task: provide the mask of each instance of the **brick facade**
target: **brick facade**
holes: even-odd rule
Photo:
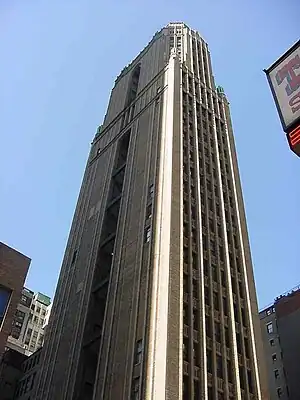
[[[4,351],[8,336],[10,334],[12,321],[18,303],[20,299],[21,293],[28,270],[31,261],[29,258],[1,242],[0,243],[0,286],[12,292],[11,293],[3,320],[0,324],[0,360]]]

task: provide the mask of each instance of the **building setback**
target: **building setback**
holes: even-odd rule
[[[98,130],[93,141],[67,245],[43,350],[40,373],[37,377],[35,400],[170,399],[268,399],[260,326],[242,195],[228,103],[223,90],[215,86],[208,47],[199,34],[182,23],[171,23],[156,34],[143,51],[124,69],[116,80],[103,124]]]
[[[265,355],[267,362],[268,376],[271,400],[279,399],[286,400],[298,400],[300,391],[300,368],[299,364],[300,354],[300,288],[298,287],[282,295],[275,300],[274,304],[260,311],[261,326],[264,344]]]
[[[0,243],[0,361],[4,352],[8,336],[10,334],[12,327],[12,323],[17,307],[17,305],[20,300],[23,286],[31,260],[29,258],[1,242]]]

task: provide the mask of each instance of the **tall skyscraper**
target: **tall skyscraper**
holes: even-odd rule
[[[222,89],[215,86],[208,47],[200,35],[182,23],[171,23],[156,34],[148,45],[119,75],[113,88],[106,116],[93,141],[66,250],[44,345],[41,371],[37,386],[37,399],[46,400],[197,399],[267,399],[263,367],[260,327],[244,210],[228,104]]]

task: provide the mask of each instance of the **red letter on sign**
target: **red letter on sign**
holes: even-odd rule
[[[294,96],[290,99],[289,104],[291,107],[293,113],[294,113],[299,110],[300,110],[300,91],[298,94]]]
[[[288,84],[285,89],[288,96],[289,96],[296,90],[300,87],[300,74],[296,75],[295,71],[296,69],[300,69],[300,59],[299,55],[296,55],[295,57],[286,64],[277,72],[276,77],[277,84],[279,85],[285,80],[283,79],[287,79]]]

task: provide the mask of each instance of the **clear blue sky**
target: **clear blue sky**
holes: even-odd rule
[[[299,21],[300,5],[298,0],[225,0],[161,1],[113,0],[106,2],[95,0],[1,0],[0,5],[0,204],[0,240],[31,257],[32,261],[26,284],[31,288],[53,296],[91,141],[97,127],[102,121],[114,80],[121,70],[148,42],[155,32],[170,21],[183,21],[200,32],[210,46],[216,83],[224,87],[230,101],[246,207],[259,302],[261,307],[272,301],[275,296],[300,282],[299,255],[299,176],[300,160],[289,151],[263,71],[268,66],[299,38]]]

